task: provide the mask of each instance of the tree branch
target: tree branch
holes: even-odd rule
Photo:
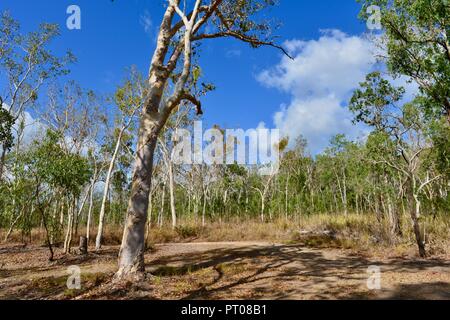
[[[200,101],[190,93],[186,91],[182,94],[181,99],[182,100],[186,100],[193,104],[195,107],[196,105],[197,114],[198,116],[203,115],[202,105]]]
[[[283,47],[272,42],[259,40],[258,38],[245,35],[239,33],[231,30],[226,30],[228,31],[224,31],[211,34],[204,34],[198,35],[192,38],[192,41],[196,41],[206,39],[213,39],[227,37],[231,37],[250,44],[255,47],[268,46],[276,48],[282,51],[284,55],[285,55],[292,60],[294,59]]]

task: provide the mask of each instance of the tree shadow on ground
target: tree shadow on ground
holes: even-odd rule
[[[400,259],[396,259],[380,262],[372,260],[356,255],[338,255],[326,258],[320,250],[307,249],[298,245],[275,245],[271,247],[257,247],[218,249],[184,255],[175,255],[159,258],[150,262],[148,269],[152,275],[161,277],[168,276],[183,276],[201,270],[213,267],[218,273],[214,280],[186,293],[181,299],[211,299],[235,297],[236,291],[243,291],[242,298],[299,299],[305,298],[322,299],[359,299],[382,298],[378,293],[368,290],[366,286],[368,275],[367,268],[374,264],[380,267],[383,272],[390,272],[413,273],[434,268],[446,269],[450,268],[449,262],[440,260],[427,260],[411,261]],[[411,288],[417,287],[423,290],[412,290],[409,295],[402,292],[409,289],[407,285],[395,289],[388,298],[394,298],[421,296],[439,299],[445,299],[449,283],[434,283],[430,282],[422,284],[410,284]],[[217,266],[225,264],[238,264],[247,262],[250,266],[247,271],[239,274],[224,275]]]
[[[260,245],[210,249],[191,244],[185,249],[177,246],[159,249],[155,252],[146,254],[147,280],[139,284],[129,283],[119,286],[103,277],[100,282],[94,278],[86,293],[79,298],[96,299],[244,299],[282,299],[286,300],[309,299],[450,299],[450,261],[435,259],[419,259],[415,260],[399,258],[379,260],[337,250],[325,250],[306,248],[301,245]],[[32,252],[25,251],[16,264],[11,265],[8,270],[0,268],[0,291],[7,289],[11,298],[68,298],[60,293],[64,286],[63,277],[67,265],[98,266],[93,270],[106,274],[114,268],[118,250],[113,247],[83,256],[71,256],[61,257],[50,265],[44,260],[40,263],[30,264],[28,259],[44,257],[45,249]],[[368,290],[366,283],[368,277],[367,268],[372,265],[380,266],[383,276],[383,290],[378,292]],[[29,284],[24,276],[28,272],[32,273],[35,281]],[[384,275],[388,275],[385,279],[391,279],[385,290]],[[19,250],[13,246],[12,251]]]
[[[427,282],[429,283],[413,284],[402,284],[397,286],[394,291],[385,297],[385,299],[404,300],[426,299],[435,300],[450,300],[450,283],[442,282]]]

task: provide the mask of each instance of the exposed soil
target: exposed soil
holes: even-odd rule
[[[195,243],[158,245],[146,254],[147,279],[137,285],[129,283],[118,284],[111,281],[115,270],[118,247],[106,247],[98,253],[90,253],[86,256],[75,255],[63,256],[58,249],[55,262],[47,262],[48,253],[46,248],[35,246],[6,245],[0,247],[0,299],[227,299],[450,299],[450,261],[448,256],[421,259],[414,257],[382,257],[336,249],[314,249],[296,245],[275,244],[267,242],[225,242],[221,243]],[[81,290],[67,290],[68,267],[73,265],[81,267]],[[381,290],[371,290],[367,287],[368,267],[374,265],[381,268]]]

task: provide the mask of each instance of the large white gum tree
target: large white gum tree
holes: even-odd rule
[[[167,5],[160,27],[156,46],[151,63],[148,81],[148,93],[140,117],[140,125],[131,190],[119,259],[119,269],[116,276],[119,280],[126,277],[140,278],[145,270],[144,262],[145,232],[153,168],[154,155],[159,135],[171,114],[181,103],[186,101],[195,105],[198,113],[202,113],[201,104],[197,97],[189,88],[189,84],[192,80],[193,45],[204,40],[228,37],[249,43],[252,47],[271,46],[279,49],[286,53],[282,48],[274,43],[271,34],[271,27],[269,22],[261,20],[261,12],[276,3],[272,0],[198,0],[182,1],[182,6],[179,0],[167,0]]]

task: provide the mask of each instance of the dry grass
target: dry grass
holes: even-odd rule
[[[415,252],[415,241],[410,221],[407,217],[402,217],[402,236],[392,235],[387,221],[378,221],[374,215],[366,214],[362,215],[350,214],[348,216],[323,214],[320,215],[302,216],[294,221],[283,219],[276,220],[271,222],[263,223],[257,220],[218,222],[209,223],[204,227],[189,221],[184,221],[183,225],[174,230],[170,227],[153,228],[150,233],[148,244],[176,242],[215,242],[238,241],[271,241],[279,243],[300,243],[312,247],[329,247],[361,250],[390,251],[394,254],[402,254]],[[430,217],[424,217],[421,224],[424,229],[428,250],[431,255],[447,254],[450,250],[450,217],[439,216],[434,219]]]
[[[394,236],[390,233],[387,221],[378,221],[374,214],[350,214],[346,216],[342,214],[318,214],[309,216],[301,216],[288,220],[281,218],[270,222],[262,223],[258,220],[243,220],[234,219],[224,222],[208,222],[204,228],[197,222],[185,219],[175,230],[169,224],[162,227],[154,226],[149,234],[147,241],[147,247],[152,248],[155,244],[185,242],[217,242],[240,241],[268,241],[280,243],[299,243],[306,246],[324,248],[329,247],[369,251],[390,251],[394,254],[402,254],[415,251],[415,241],[410,221],[407,217],[402,217],[402,236]],[[431,255],[448,254],[450,250],[450,217],[441,215],[434,218],[426,216],[422,218],[421,224],[424,229],[428,250]],[[104,245],[120,245],[122,234],[122,227],[108,225],[104,231]],[[33,230],[31,238],[24,239],[26,243],[44,244],[45,238],[42,230]],[[10,238],[11,242],[23,242],[20,232],[14,232]],[[91,232],[91,242],[95,239],[96,229]],[[85,234],[84,228],[79,228],[79,234]],[[77,245],[77,237],[74,237],[73,245]]]

